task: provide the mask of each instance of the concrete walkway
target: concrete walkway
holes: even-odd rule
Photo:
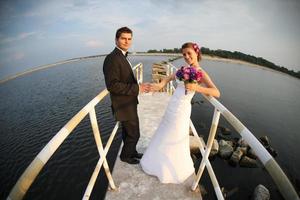
[[[194,176],[189,177],[183,184],[163,184],[155,177],[145,174],[142,170],[140,165],[131,165],[120,161],[119,156],[118,157],[112,175],[116,185],[118,186],[118,191],[107,191],[106,198],[108,200],[133,199],[154,200],[168,200],[172,199],[179,200],[183,200],[202,199],[200,192],[191,192],[190,190]],[[140,124],[141,137],[137,147],[139,152],[144,152],[152,136],[155,132],[167,106],[170,96],[165,93],[155,93],[153,94],[144,94],[139,97],[139,104],[138,109]]]

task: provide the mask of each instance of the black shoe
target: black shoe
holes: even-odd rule
[[[126,162],[129,164],[139,164],[140,162],[138,159],[134,158],[120,158],[121,161]]]
[[[133,155],[133,158],[140,159],[142,158],[143,154],[141,153],[137,153]]]

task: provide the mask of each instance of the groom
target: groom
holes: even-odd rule
[[[108,55],[107,55],[104,61],[103,68],[106,86],[110,94],[112,105],[112,111],[116,120],[121,122],[122,128],[122,138],[124,145],[121,152],[120,159],[124,162],[131,164],[138,164],[143,154],[136,152],[136,145],[140,137],[139,120],[137,112],[138,96],[139,92],[149,92],[150,88],[150,84],[138,84],[136,78],[135,78],[131,68],[131,64],[127,58],[128,50],[130,48],[132,41],[132,31],[126,27],[117,29],[115,38],[116,48]]]

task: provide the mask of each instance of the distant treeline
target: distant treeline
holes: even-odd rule
[[[290,70],[282,66],[279,66],[265,59],[260,57],[256,57],[251,55],[245,54],[241,52],[236,51],[232,52],[231,51],[223,50],[217,49],[219,50],[211,50],[208,48],[202,47],[201,50],[202,54],[224,58],[241,60],[244,61],[255,64],[263,66],[279,71],[283,72],[295,77],[300,78],[300,71],[296,72],[292,70]],[[181,53],[181,49],[175,48],[173,49],[153,50],[148,50],[148,53]]]

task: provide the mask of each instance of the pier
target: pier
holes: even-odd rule
[[[141,199],[145,200],[156,199],[166,200],[173,199],[184,199],[188,200],[197,199],[197,200],[202,199],[199,191],[193,192],[191,190],[191,186],[196,175],[195,174],[190,177],[182,184],[164,184],[160,183],[157,177],[151,176],[144,173],[140,165],[130,165],[120,160],[119,156],[118,156],[112,175],[116,184],[118,186],[116,190],[108,190],[106,194],[106,200],[131,199]],[[144,152],[157,128],[164,113],[166,107],[171,96],[165,92],[159,93],[152,93],[140,95],[139,100],[138,112],[140,121],[140,128],[141,136],[137,146],[138,152]]]

